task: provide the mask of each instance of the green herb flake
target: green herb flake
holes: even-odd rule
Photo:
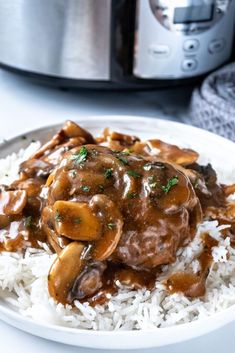
[[[70,157],[71,160],[74,161],[74,164],[77,165],[81,164],[85,162],[87,158],[88,152],[87,148],[84,146],[82,146],[79,151],[79,152],[75,154]]]
[[[149,164],[145,164],[143,167],[144,170],[146,171],[150,171],[152,168],[152,164],[148,163]]]
[[[104,174],[106,179],[108,179],[113,176],[113,168],[107,168],[106,170],[105,168],[105,173]]]
[[[37,140],[33,139],[32,138],[31,143],[36,143],[36,141]]]
[[[127,158],[120,156],[118,156],[117,159],[124,165],[129,165],[129,162]]]
[[[32,224],[32,216],[28,216],[28,218],[27,216],[24,223],[26,228],[30,228]]]
[[[21,138],[22,140],[26,140],[27,138],[27,136],[26,135],[22,135]]]
[[[168,193],[172,187],[178,184],[179,180],[178,176],[175,176],[170,179],[168,181],[166,185],[167,186],[162,186],[162,190],[166,193]]]
[[[56,210],[55,219],[56,222],[61,222],[62,218],[58,210]]]
[[[113,223],[108,223],[107,226],[109,230],[113,230],[115,226],[115,224]]]
[[[128,199],[132,199],[136,197],[138,195],[136,193],[132,192],[128,192],[126,196]]]
[[[71,176],[74,180],[75,176],[76,178],[77,172],[76,170],[72,170],[71,172]]]
[[[5,174],[5,177],[9,177],[9,174]]]
[[[127,171],[127,173],[128,175],[133,177],[136,178],[140,178],[141,176],[139,173],[133,170],[131,170]]]
[[[81,219],[82,218],[78,217],[74,219],[74,223],[78,225],[79,224],[81,223]]]
[[[82,191],[87,192],[91,191],[90,190],[90,187],[88,186],[81,186]]]

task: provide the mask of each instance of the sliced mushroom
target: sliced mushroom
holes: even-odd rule
[[[55,260],[51,267],[48,277],[48,289],[51,296],[58,302],[65,304],[69,302],[69,293],[76,279],[82,271],[86,262],[82,259],[82,255],[85,249],[85,245],[79,242],[72,242],[65,247]]]
[[[72,301],[76,299],[83,299],[87,297],[91,297],[93,295],[101,288],[103,284],[102,281],[102,277],[103,273],[107,266],[104,262],[91,262],[86,265],[82,273],[77,277],[71,290],[69,294],[69,300]]]
[[[81,137],[85,139],[86,143],[88,143],[95,144],[95,140],[91,134],[86,130],[81,127],[72,121],[68,120],[65,124],[63,128],[63,132],[64,132],[66,136],[71,138],[74,137]]]
[[[190,149],[182,149],[175,145],[172,145],[157,139],[152,139],[154,140],[149,140],[145,142],[136,142],[132,148],[133,153],[142,154],[146,156],[157,157],[167,161],[173,162],[185,166],[194,163],[198,158],[198,153]]]
[[[16,190],[14,191],[2,191],[0,194],[0,214],[5,215],[16,215],[21,213],[25,206],[27,201],[27,194],[25,190]]]
[[[53,183],[55,177],[56,171],[56,169],[54,169],[49,175],[46,182],[45,186],[48,187]]]
[[[189,173],[186,168],[185,172],[189,177],[194,187],[196,193],[200,201],[203,211],[208,207],[212,206],[219,207],[223,207],[226,203],[226,190],[223,186],[219,184],[217,180],[217,176],[215,171],[210,164],[203,166],[195,163],[187,167],[190,168]],[[194,178],[192,177],[194,173]]]
[[[122,151],[124,147],[130,147],[137,141],[141,141],[138,137],[130,135],[124,134],[118,132],[112,131],[111,132],[109,128],[105,128],[103,132],[103,136],[97,138],[97,142],[112,149],[118,150]]]
[[[52,167],[49,163],[39,159],[33,158],[31,158],[21,163],[20,168],[20,175],[26,176],[32,178],[33,178],[36,176],[41,177],[43,178],[48,176],[52,169]]]
[[[99,239],[101,235],[102,231],[102,225],[95,213],[89,206],[87,203],[74,202],[68,201],[57,201],[53,206],[55,221],[55,226],[57,233],[66,237],[74,240],[87,241],[93,241]]]
[[[71,138],[78,137],[82,138],[80,142],[81,145],[87,143],[95,143],[94,139],[90,133],[83,129],[75,123],[71,121],[66,121],[65,125],[63,127],[57,134],[53,136],[51,140],[42,146],[32,157],[33,158],[41,158],[47,152],[53,150],[57,146],[63,143],[67,140]]]
[[[28,176],[32,177],[36,176],[41,177],[47,177],[52,171],[55,166],[60,162],[63,157],[64,153],[73,148],[88,143],[96,143],[92,135],[73,122],[67,121],[61,130],[55,135],[45,144],[38,150],[26,161],[21,164],[20,169],[20,173],[24,173]]]
[[[103,221],[104,226],[103,227],[103,232],[102,236],[99,240],[94,243],[92,250],[92,256],[94,260],[98,261],[102,261],[107,259],[115,250],[120,239],[122,233],[123,221],[122,216],[116,204],[112,201],[105,195],[96,195],[91,199],[90,204],[91,208],[97,213],[99,214]]]
[[[55,232],[54,227],[54,222],[55,224],[54,217],[54,213],[52,207],[45,207],[42,212],[41,222],[42,226],[43,229],[47,236],[47,239],[50,245],[54,251],[58,254],[68,245],[70,241],[67,238],[60,236]]]
[[[48,200],[49,204],[53,204],[55,201],[60,200],[67,200],[69,197],[70,196],[68,192],[70,190],[71,186],[68,173],[64,170],[62,170],[59,178],[55,176],[57,176],[57,172],[55,172],[54,180],[48,190]]]
[[[70,139],[66,142],[60,144],[50,151],[48,151],[43,159],[44,161],[49,163],[54,166],[58,165],[58,164],[61,160],[66,152],[71,149],[84,144],[85,142],[84,138],[80,137],[75,137],[71,138],[68,138]]]

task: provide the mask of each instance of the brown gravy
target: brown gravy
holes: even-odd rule
[[[198,256],[197,260],[199,261],[200,267],[199,272],[195,274],[193,273],[182,272],[176,273],[170,276],[166,281],[166,285],[170,293],[182,292],[185,295],[189,297],[201,297],[205,295],[206,289],[206,280],[213,260],[212,255],[212,248],[218,245],[218,241],[210,236],[207,232],[203,236],[203,249],[202,253]]]
[[[66,271],[78,284],[82,283],[82,291],[72,284],[56,299],[63,303],[72,303],[74,299],[88,301],[91,305],[102,304],[119,289],[119,283],[130,289],[146,288],[153,291],[157,277],[161,271],[161,266],[175,262],[177,249],[192,240],[195,235],[197,225],[202,219],[202,209],[208,219],[215,217],[227,224],[228,218],[223,216],[228,210],[225,196],[234,191],[235,186],[227,187],[218,185],[216,175],[211,166],[202,167],[195,163],[198,155],[195,151],[181,149],[158,140],[151,140],[144,143],[135,137],[106,131],[103,137],[96,140],[87,132],[72,122],[67,122],[60,132],[56,135],[33,156],[21,165],[19,179],[10,185],[0,187],[0,251],[25,251],[27,247],[40,248],[46,244],[63,259]],[[212,263],[211,250],[218,242],[205,233],[203,239],[204,249],[197,259],[201,265],[199,273],[174,273],[165,283],[170,293],[181,292],[190,297],[199,297],[205,294],[207,277]],[[66,257],[68,253],[73,257],[73,244],[84,247],[78,267],[74,266],[70,269],[71,261]],[[49,290],[62,279],[65,274],[56,272],[56,268],[48,277]],[[232,226],[232,233],[235,234],[235,216],[231,210],[229,219]],[[192,181],[185,168],[191,169],[189,174],[195,176]],[[97,286],[92,293],[90,286],[91,282]],[[222,214],[216,214],[213,208],[217,210],[220,206]],[[200,185],[199,189],[196,180],[200,175]],[[89,267],[93,272],[89,274]]]
[[[155,282],[157,277],[157,273],[160,270],[150,271],[138,271],[130,268],[126,268],[119,264],[114,264],[110,263],[107,268],[103,275],[103,284],[102,289],[93,296],[89,298],[84,299],[84,301],[89,301],[90,305],[94,306],[98,304],[103,304],[109,300],[110,296],[115,294],[119,290],[119,284],[131,290],[135,290],[145,288],[149,290],[153,290],[155,286]]]

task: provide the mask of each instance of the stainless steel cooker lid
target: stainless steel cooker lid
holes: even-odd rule
[[[110,42],[111,4],[111,0],[4,0],[0,0],[0,62],[13,67],[17,64],[17,68],[38,73],[75,79],[106,80],[110,79]]]

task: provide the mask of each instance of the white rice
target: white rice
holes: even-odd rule
[[[197,234],[193,241],[186,247],[178,250],[177,262],[163,268],[163,275],[156,282],[156,288],[151,293],[149,290],[143,289],[137,291],[120,288],[117,294],[111,297],[110,301],[103,305],[97,305],[94,309],[86,303],[75,302],[75,308],[55,303],[53,299],[49,297],[47,286],[47,277],[49,269],[56,255],[50,253],[48,249],[38,251],[29,247],[24,256],[19,253],[10,253],[4,252],[0,254],[0,296],[4,297],[4,301],[15,307],[21,314],[42,322],[52,323],[57,325],[83,329],[104,330],[119,330],[150,329],[175,325],[188,322],[208,316],[227,308],[235,303],[235,250],[231,247],[229,238],[223,239],[221,235],[221,230],[229,226],[219,226],[217,221],[206,221],[199,226]],[[187,269],[197,272],[200,265],[198,261],[194,259],[202,249],[201,234],[206,232],[219,241],[218,246],[214,247],[212,252],[214,263],[207,280],[207,290],[204,298],[190,299],[179,293],[170,295],[162,283],[162,279],[171,273]],[[0,161],[0,183],[8,184],[14,180],[17,176],[19,164],[26,159],[39,147],[39,143],[33,143],[25,150],[20,150],[18,154],[14,154]]]

